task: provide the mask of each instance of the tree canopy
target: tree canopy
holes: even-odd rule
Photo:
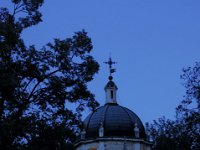
[[[75,135],[81,125],[81,112],[86,108],[94,109],[99,105],[95,99],[93,94],[87,89],[87,83],[91,81],[96,73],[98,72],[99,66],[90,53],[93,48],[91,40],[84,30],[75,33],[71,38],[62,39],[54,39],[53,43],[48,43],[40,49],[36,49],[34,45],[27,46],[21,32],[32,26],[36,25],[42,21],[42,15],[39,9],[43,5],[43,0],[12,0],[14,8],[13,10],[1,7],[0,10],[0,134],[0,147],[4,149],[63,149],[74,141]],[[71,110],[68,105],[69,103],[76,104],[75,111]]]
[[[173,120],[168,119],[164,118],[164,117],[154,121],[152,124],[147,124],[147,127],[151,135],[151,137],[153,141],[153,146],[154,150],[199,150],[200,146],[200,62],[196,62],[195,66],[193,67],[184,68],[183,70],[183,74],[181,76],[182,81],[183,79],[183,84],[186,89],[186,93],[182,100],[180,104],[176,109],[176,118]]]

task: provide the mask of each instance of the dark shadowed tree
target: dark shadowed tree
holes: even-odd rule
[[[154,120],[153,124],[147,124],[147,127],[151,135],[154,145],[154,150],[199,150],[200,148],[200,62],[197,62],[194,67],[189,67],[185,69],[183,69],[183,73],[181,76],[181,80],[182,78],[184,82],[183,84],[186,89],[186,94],[180,104],[176,109],[176,116],[175,120],[171,120],[163,118],[161,118],[156,121]]]
[[[81,125],[81,112],[86,108],[94,109],[98,104],[93,95],[87,88],[87,83],[91,81],[95,73],[97,73],[99,66],[90,54],[92,47],[91,39],[89,38],[84,30],[76,33],[73,37],[62,40],[56,38],[53,43],[49,43],[40,49],[36,49],[34,45],[26,46],[22,37],[22,31],[41,22],[41,14],[38,8],[43,4],[43,0],[12,0],[14,10],[9,10],[6,8],[0,8],[0,149],[36,149],[40,150],[53,149],[69,149],[70,145],[74,140],[76,132],[78,132]],[[74,104],[74,112],[68,105]]]
[[[187,134],[190,138],[192,142],[191,145],[191,149],[200,149],[200,62],[196,62],[194,66],[193,67],[189,67],[185,69],[183,69],[183,74],[181,75],[181,79],[185,80],[183,84],[186,89],[186,94],[180,105],[176,108],[177,112],[177,118],[182,121],[181,123],[186,131],[188,131]]]

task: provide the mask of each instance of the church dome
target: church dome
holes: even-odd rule
[[[105,92],[105,105],[98,108],[89,114],[86,118],[83,123],[83,127],[78,137],[77,141],[74,145],[76,148],[76,150],[106,150],[110,149],[119,150],[139,150],[143,149],[147,150],[151,150],[151,144],[149,141],[149,135],[145,133],[145,129],[140,119],[134,112],[127,108],[122,106],[117,103],[117,92],[118,88],[113,79],[112,74],[116,70],[111,66],[116,63],[109,58],[109,62],[104,62],[109,65],[110,73],[109,80],[104,88]]]
[[[104,137],[120,137],[125,138],[123,137],[145,139],[146,137],[144,126],[138,116],[132,111],[125,107],[121,106],[116,103],[108,103],[100,107],[90,114],[84,121],[84,126],[86,133],[85,137],[88,138],[92,138],[99,137],[99,129],[101,125],[103,125],[104,131]],[[136,126],[139,128],[139,137],[136,137],[134,130]]]
[[[100,107],[91,113],[84,121],[84,135],[87,139],[99,137],[118,137],[125,138],[123,137],[145,139],[146,137],[145,130],[143,125],[139,117],[132,111],[125,107],[121,106],[117,104],[117,92],[118,88],[113,80],[112,73],[116,70],[112,68],[112,64],[116,63],[114,62],[110,58],[108,62],[104,62],[108,64],[109,64],[110,72],[109,80],[106,85],[104,89],[105,90],[106,98],[105,105]]]

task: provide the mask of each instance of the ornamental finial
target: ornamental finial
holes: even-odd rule
[[[109,66],[110,73],[109,80],[112,80],[112,73],[116,72],[116,69],[111,66],[114,64],[116,64],[116,62],[112,61],[111,57],[108,58],[110,59],[106,62],[103,63],[110,65]]]

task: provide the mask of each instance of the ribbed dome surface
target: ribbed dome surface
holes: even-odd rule
[[[135,138],[134,131],[135,123],[137,123],[137,125],[140,130],[140,138],[145,139],[146,137],[144,127],[140,119],[139,118],[135,113],[128,109],[117,104],[104,104],[106,105],[100,107],[89,115],[84,121],[84,127],[86,131],[86,138],[94,138],[99,136],[99,128],[102,122],[104,129],[104,137],[124,137]]]

